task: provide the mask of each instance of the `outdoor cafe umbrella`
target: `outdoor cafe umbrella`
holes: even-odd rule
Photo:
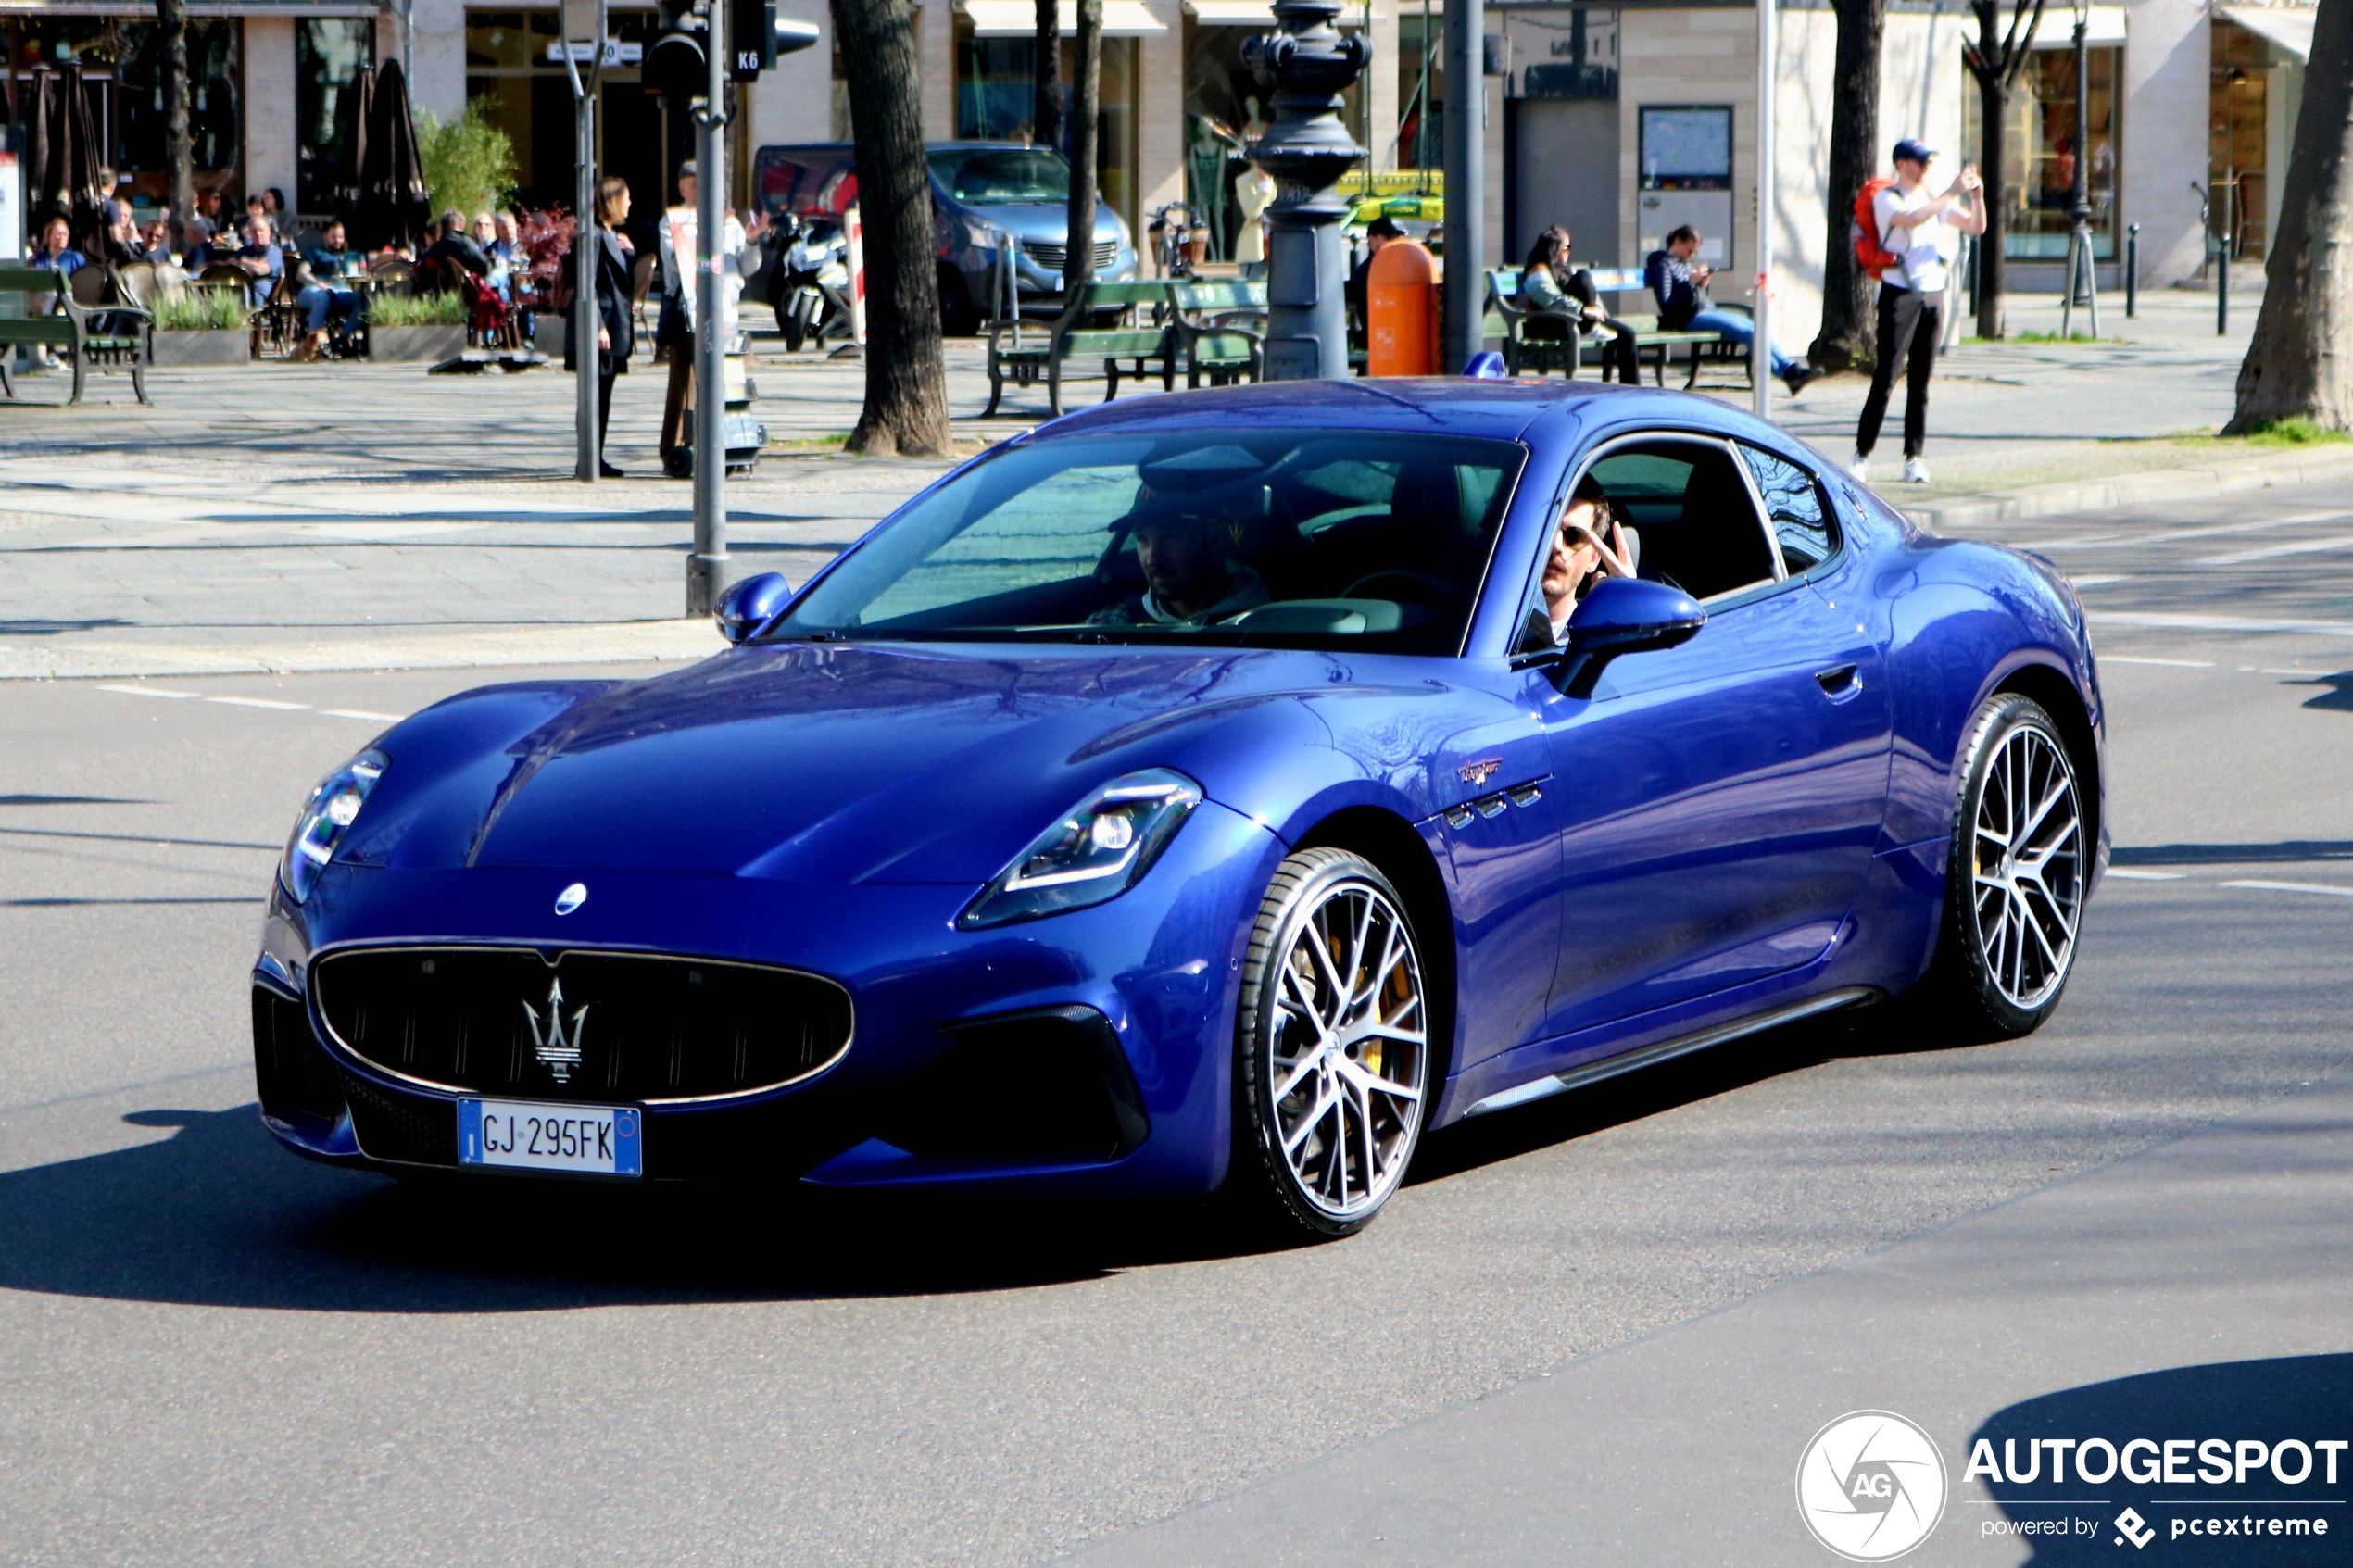
[[[45,223],[52,215],[64,213],[72,224],[75,244],[92,255],[103,230],[95,176],[102,157],[80,66],[69,63],[60,73],[40,69],[34,72],[34,100],[31,129],[28,217],[32,224]]]
[[[386,61],[378,70],[369,107],[359,181],[359,198],[348,220],[354,241],[365,251],[387,246],[419,245],[432,213],[405,82],[397,61]]]
[[[334,204],[353,235],[359,232],[358,216],[362,195],[362,171],[366,161],[374,101],[375,73],[362,69],[340,94],[337,106],[338,132],[340,144],[339,181],[334,192]]]

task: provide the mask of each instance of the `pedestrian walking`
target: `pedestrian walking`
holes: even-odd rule
[[[601,478],[623,478],[623,471],[605,458],[614,378],[626,370],[634,346],[633,315],[631,307],[632,244],[621,227],[627,220],[631,204],[629,187],[623,179],[609,176],[600,181],[596,190],[596,228],[582,241],[595,247],[593,272],[595,310],[598,324],[596,335],[599,466]],[[577,369],[579,345],[567,337],[566,370]]]
[[[1907,361],[1904,442],[1904,482],[1925,484],[1930,479],[1922,458],[1930,383],[1941,330],[1943,302],[1960,234],[1982,234],[1987,216],[1975,165],[1965,164],[1948,188],[1931,196],[1928,182],[1938,155],[1917,138],[1897,141],[1891,154],[1896,176],[1871,194],[1868,227],[1858,210],[1855,240],[1858,260],[1879,279],[1874,374],[1858,426],[1850,469],[1856,480],[1867,480],[1869,458],[1878,441],[1898,361]]]

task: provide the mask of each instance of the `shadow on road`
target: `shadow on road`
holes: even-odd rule
[[[2353,1355],[2336,1354],[2199,1365],[2147,1374],[2042,1396],[1995,1412],[1969,1439],[1990,1441],[1993,1457],[2012,1468],[1987,1486],[2006,1514],[2019,1524],[2069,1517],[2077,1522],[2071,1533],[2029,1536],[2034,1568],[2118,1561],[2120,1516],[2130,1507],[2157,1535],[2145,1544],[2202,1562],[2232,1565],[2341,1563],[2353,1557],[2353,1456],[2339,1449],[2331,1483],[2329,1456],[2311,1449],[2313,1440],[2343,1438],[2353,1399]],[[2120,1452],[2117,1474],[2090,1483],[2073,1464],[2055,1482],[2050,1449],[2032,1446],[2047,1438],[2104,1440]],[[2171,1485],[2162,1481],[2162,1447],[2155,1483],[2128,1480],[2121,1452],[2136,1437],[2158,1444],[2186,1437]],[[2233,1462],[2228,1481],[2217,1484],[2197,1443],[2211,1436],[2225,1439]],[[2133,1474],[2150,1474],[2151,1452],[2143,1449],[2130,1458]],[[2274,1443],[2287,1449],[2274,1474],[2268,1451]],[[2175,1521],[2198,1521],[2199,1532],[2175,1534]],[[2232,1527],[2211,1538],[2204,1533],[2208,1519]],[[2253,1461],[2242,1485],[2234,1462],[2243,1458]],[[2095,1450],[2094,1474],[2109,1464],[2108,1454]],[[2242,1438],[2266,1449],[2263,1455],[2235,1447]],[[2289,1534],[2291,1520],[2302,1520],[2304,1534]],[[2031,1474],[2031,1481],[2011,1482],[2007,1474]],[[2083,1506],[2061,1506],[2057,1499],[2082,1499]],[[2308,1533],[2325,1519],[2325,1534]]]
[[[2310,681],[2289,684],[2322,686],[2327,688],[2305,701],[2301,706],[2310,709],[2353,711],[2353,671],[2318,677]]]
[[[172,1135],[136,1148],[0,1174],[0,1289],[208,1305],[380,1312],[546,1311],[593,1305],[969,1292],[1077,1282],[1131,1267],[1252,1251],[1251,1243],[1202,1201],[1091,1204],[930,1194],[628,1190],[568,1184],[443,1179],[414,1185],[307,1163],[282,1151],[248,1105],[220,1112],[158,1109],[125,1117],[138,1126],[173,1129]]]

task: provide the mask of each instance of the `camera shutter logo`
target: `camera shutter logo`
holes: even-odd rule
[[[1925,1540],[1940,1522],[1948,1498],[1948,1475],[1941,1451],[1924,1430],[1902,1416],[1879,1410],[1846,1413],[1822,1427],[1806,1446],[1797,1469],[1796,1492],[1801,1517],[1818,1540],[1834,1553],[1854,1562],[1877,1562],[1900,1557]]]

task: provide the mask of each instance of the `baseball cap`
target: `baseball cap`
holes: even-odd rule
[[[1367,227],[1365,232],[1369,235],[1376,235],[1385,238],[1405,238],[1405,231],[1385,215],[1376,218]]]
[[[1917,138],[1906,137],[1897,142],[1893,149],[1892,159],[1895,161],[1917,161],[1924,164],[1936,157],[1936,153]]]

